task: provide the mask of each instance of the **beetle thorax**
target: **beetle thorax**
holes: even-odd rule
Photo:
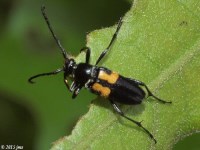
[[[95,77],[96,71],[95,67],[86,63],[81,63],[77,65],[77,67],[74,72],[74,80],[78,83],[84,85],[89,81],[87,80],[91,80]]]

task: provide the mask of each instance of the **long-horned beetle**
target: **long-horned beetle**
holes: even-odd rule
[[[142,82],[135,79],[124,77],[116,72],[110,70],[104,67],[99,67],[97,66],[104,57],[107,54],[115,40],[122,25],[122,18],[119,20],[117,28],[108,46],[101,54],[94,65],[89,64],[90,56],[91,51],[89,47],[85,47],[80,50],[86,52],[86,58],[84,63],[76,63],[74,59],[69,57],[69,55],[62,46],[59,40],[55,35],[45,11],[45,7],[43,5],[41,9],[44,18],[48,26],[48,27],[61,51],[65,61],[63,67],[56,70],[56,71],[45,73],[40,74],[30,77],[28,81],[33,84],[33,79],[41,76],[56,75],[57,73],[64,72],[64,82],[69,90],[69,91],[73,93],[72,96],[73,99],[79,94],[80,90],[84,87],[92,92],[109,100],[114,109],[118,114],[134,123],[143,129],[154,141],[156,144],[156,140],[152,134],[139,122],[127,117],[124,113],[120,108],[117,103],[132,105],[140,104],[145,98],[150,96],[163,103],[170,103],[172,102],[165,101],[153,95],[145,83]],[[72,77],[73,81],[71,85],[68,84],[67,77]]]

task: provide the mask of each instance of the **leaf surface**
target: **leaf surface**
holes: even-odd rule
[[[136,0],[129,12],[123,18],[123,23],[117,39],[110,52],[103,60],[100,65],[109,68],[118,72],[124,76],[134,78],[142,81],[146,83],[155,95],[159,97],[173,102],[171,105],[167,104],[163,104],[150,97],[144,100],[141,105],[133,106],[120,106],[126,115],[138,121],[145,120],[141,123],[157,138],[158,143],[156,144],[146,135],[144,131],[129,121],[119,117],[114,111],[107,100],[99,97],[90,105],[90,109],[88,113],[80,119],[71,135],[63,138],[55,143],[52,149],[74,149],[78,150],[87,149],[93,149],[97,150],[108,149],[116,149],[114,150],[129,149],[146,150],[153,149],[171,149],[176,142],[186,136],[196,132],[200,131],[200,70],[200,13],[200,2],[197,0],[192,0],[188,1],[184,0],[170,0],[166,1],[156,0],[152,1],[144,0]],[[94,64],[101,52],[107,47],[116,28],[116,26],[110,28],[94,31],[87,36],[87,45],[92,49],[91,60],[91,64]],[[77,58],[77,62],[84,61],[86,55],[82,52]]]

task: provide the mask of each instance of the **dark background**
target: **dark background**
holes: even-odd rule
[[[55,1],[51,0],[45,1],[40,0],[36,1],[26,0],[0,0],[0,144],[18,145],[30,150],[33,149],[40,149],[44,150],[50,148],[53,142],[69,134],[79,118],[87,112],[90,102],[95,96],[84,90],[80,93],[76,100],[72,100],[70,94],[63,83],[63,75],[61,74],[54,77],[37,78],[37,84],[32,85],[28,84],[27,79],[31,76],[36,74],[55,70],[63,65],[63,59],[44,21],[40,11],[41,4],[45,4],[47,8],[47,12],[52,25],[57,35],[68,52],[74,55],[78,54],[80,49],[86,44],[86,34],[94,30],[111,26],[117,22],[120,16],[122,16],[130,9],[131,5],[127,0],[86,0],[82,1],[74,0],[61,0]],[[182,141],[176,146],[175,150],[184,149],[197,150],[200,146],[198,146],[199,135],[195,135]]]

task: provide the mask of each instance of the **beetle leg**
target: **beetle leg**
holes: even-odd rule
[[[106,54],[110,49],[117,37],[119,31],[122,24],[122,18],[119,19],[121,20],[119,20],[117,28],[108,46],[101,54],[96,62],[95,66],[96,65],[97,65]]]
[[[85,61],[88,65],[89,63],[90,55],[91,51],[89,47],[83,47],[80,51],[80,52],[85,51],[86,51],[86,61]]]
[[[155,144],[157,143],[156,139],[154,137],[150,132],[150,131],[147,130],[141,123],[141,122],[136,121],[126,116],[124,113],[114,101],[110,100],[111,103],[115,111],[120,115],[125,118],[134,123],[138,126],[142,128],[149,136],[150,138],[154,140]]]
[[[69,90],[72,92],[78,87],[78,86],[74,80],[71,85]]]
[[[152,93],[149,89],[146,84],[138,80],[132,79],[130,80],[132,80],[137,84],[141,86],[144,86],[148,93],[148,96],[152,96],[153,97],[157,100],[163,103],[173,103],[170,101],[166,101],[159,98],[153,94]]]
[[[82,87],[83,86],[78,86],[74,91],[72,97],[73,99],[76,98],[76,97],[79,93]]]

